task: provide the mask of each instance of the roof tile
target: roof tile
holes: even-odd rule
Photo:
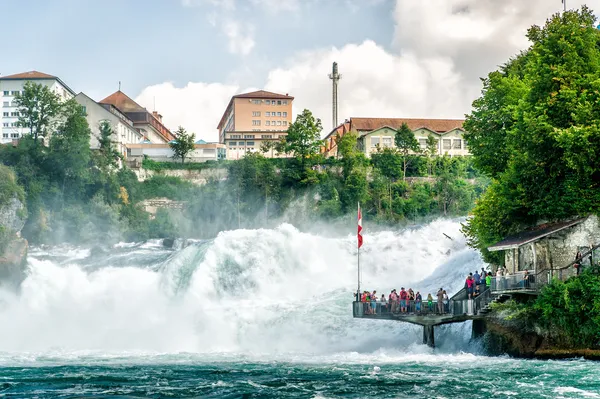
[[[4,76],[0,76],[0,80],[4,80],[4,79],[8,80],[17,79],[57,79],[57,77],[55,76],[36,71],[30,71],[26,72]]]

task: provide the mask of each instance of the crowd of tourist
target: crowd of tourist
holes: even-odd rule
[[[487,272],[482,266],[480,274],[477,270],[473,273],[469,273],[466,279],[465,283],[465,287],[467,290],[468,299],[473,299],[480,295],[484,291],[491,286],[492,278],[493,277],[491,272]],[[502,268],[498,268],[498,273],[502,273],[503,276],[504,271]]]
[[[430,292],[424,301],[422,294],[417,290],[416,294],[412,288],[406,289],[401,286],[400,292],[393,288],[387,298],[383,293],[380,298],[377,291],[370,292],[365,290],[360,296],[360,300],[363,304],[364,314],[377,314],[378,305],[381,313],[414,314],[435,313],[440,314],[449,313],[449,298],[447,292],[441,287],[436,294],[437,300],[434,299]]]

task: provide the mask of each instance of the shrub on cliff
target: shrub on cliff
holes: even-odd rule
[[[538,322],[549,333],[551,338],[559,344],[574,348],[600,348],[600,275],[597,270],[586,270],[580,276],[571,278],[564,282],[555,280],[541,291],[533,307],[539,317],[537,318]]]
[[[24,204],[25,198],[24,191],[22,187],[17,183],[16,177],[14,173],[10,168],[0,164],[0,208],[8,204],[12,198],[16,198]]]

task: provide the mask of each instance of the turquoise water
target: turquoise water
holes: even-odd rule
[[[0,398],[369,398],[600,398],[600,364],[583,360],[540,361],[481,356],[477,343],[470,342],[470,323],[436,327],[436,350],[421,345],[422,332],[418,327],[398,322],[352,319],[351,303],[356,285],[355,234],[337,237],[304,233],[287,224],[274,229],[222,232],[216,239],[168,250],[157,241],[136,244],[123,243],[92,254],[89,249],[63,247],[30,249],[28,276],[17,293],[0,289]],[[385,292],[405,285],[425,293],[444,287],[451,294],[461,288],[465,275],[483,266],[480,255],[465,245],[458,221],[442,220],[408,230],[366,233],[361,260],[363,288]]]
[[[291,361],[275,360],[263,362],[229,359],[232,355],[222,355],[225,359],[208,361],[189,355],[161,357],[100,359],[92,357],[62,364],[65,360],[39,359],[31,364],[0,368],[0,397],[15,398],[106,398],[118,396],[141,398],[420,398],[600,398],[600,367],[597,363],[581,360],[555,361],[518,360],[506,358],[490,358],[466,354],[452,355],[399,355],[384,362],[382,355],[364,356],[344,354],[343,359],[335,356],[311,360],[307,358]]]

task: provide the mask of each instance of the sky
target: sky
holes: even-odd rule
[[[0,56],[0,76],[34,70],[58,76],[76,92],[82,91],[98,102],[117,90],[121,81],[121,90],[147,108],[162,113],[165,125],[174,130],[180,125],[207,141],[217,141],[216,127],[232,95],[262,89],[294,96],[294,113],[307,108],[323,121],[323,136],[332,129],[330,72],[332,63],[337,61],[342,75],[338,90],[339,121],[353,117],[463,118],[481,91],[481,78],[529,45],[524,35],[529,26],[543,24],[549,16],[562,10],[561,0],[102,0],[0,0],[0,9],[3,15],[4,50]],[[599,14],[600,0],[567,0],[567,8],[576,8],[585,3]]]

